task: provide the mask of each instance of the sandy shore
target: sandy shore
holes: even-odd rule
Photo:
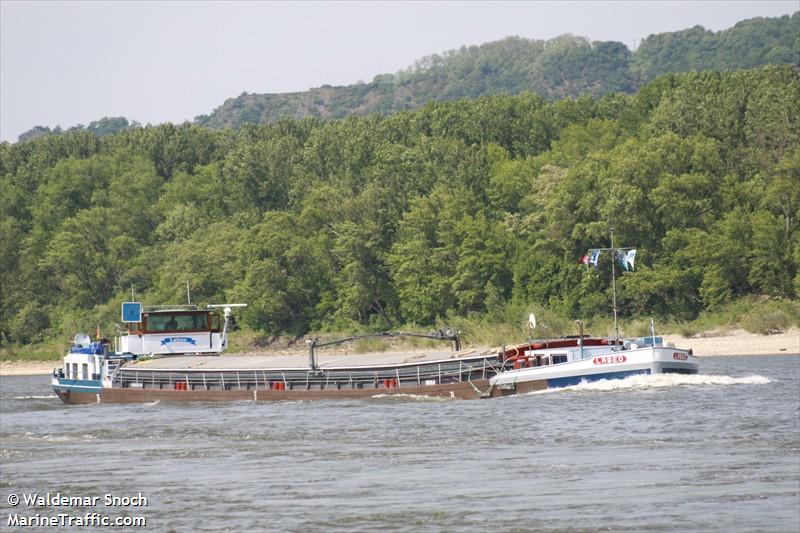
[[[0,361],[0,376],[27,375],[36,375],[51,374],[54,368],[61,366],[61,361]]]
[[[785,333],[772,335],[753,334],[741,329],[736,329],[725,331],[701,333],[691,338],[685,338],[679,335],[663,335],[664,344],[671,343],[678,348],[691,348],[696,356],[753,355],[790,354],[800,355],[800,329],[792,328]]]
[[[697,356],[756,355],[785,354],[800,355],[800,329],[794,327],[785,333],[773,335],[762,335],[749,333],[740,329],[724,331],[708,332],[687,338],[677,335],[663,335],[664,343],[686,349],[690,347]],[[54,368],[60,365],[60,361],[1,361],[0,366],[0,376],[25,375],[43,375],[50,374]],[[298,354],[298,364],[303,364],[306,356]],[[251,355],[271,355],[268,351]]]

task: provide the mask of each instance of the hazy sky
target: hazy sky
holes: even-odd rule
[[[61,2],[0,0],[0,139],[12,141],[35,125],[71,127],[107,116],[124,116],[144,123],[181,122],[209,112],[243,91],[258,93],[300,91],[325,84],[341,85],[370,80],[377,74],[398,72],[423,56],[515,35],[537,39],[549,39],[568,32],[598,40],[617,40],[631,47],[649,34],[684,29],[697,24],[718,32],[747,17],[788,15],[799,9],[798,0],[781,1],[457,2],[138,2],[65,1]]]

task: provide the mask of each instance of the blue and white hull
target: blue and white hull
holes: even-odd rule
[[[75,392],[98,393],[102,391],[103,387],[102,381],[98,380],[67,379],[56,376],[52,380],[52,385],[54,392],[58,393]]]
[[[109,371],[109,361],[106,357],[105,345],[100,342],[96,342],[83,345],[75,345],[65,357],[63,368],[54,370],[52,381],[52,387],[55,393],[61,398],[69,397],[73,393],[79,393],[100,394],[104,388],[110,386]]]
[[[553,364],[554,355],[562,355],[553,350],[543,350],[538,355],[546,359],[547,364],[538,366],[517,368],[505,370],[492,377],[490,382],[493,387],[506,391],[525,392],[570,386],[592,381],[622,379],[634,375],[673,373],[696,374],[699,370],[699,363],[696,357],[686,350],[662,346],[625,349],[612,349],[607,346],[570,350],[566,361]]]

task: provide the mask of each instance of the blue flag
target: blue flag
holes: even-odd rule
[[[591,256],[589,260],[589,264],[593,265],[596,269],[597,268],[600,254],[600,250],[593,250]]]

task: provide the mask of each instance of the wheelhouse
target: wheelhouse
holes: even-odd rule
[[[120,353],[161,355],[182,354],[210,354],[224,351],[226,342],[223,321],[218,309],[200,309],[195,306],[171,306],[167,307],[146,307],[142,310],[140,322],[132,322],[128,324],[128,330],[119,335],[116,344]]]
[[[218,312],[209,310],[191,309],[167,309],[144,311],[142,315],[142,322],[130,324],[129,333],[137,334],[166,333],[213,332],[218,334],[221,330],[221,319]]]

